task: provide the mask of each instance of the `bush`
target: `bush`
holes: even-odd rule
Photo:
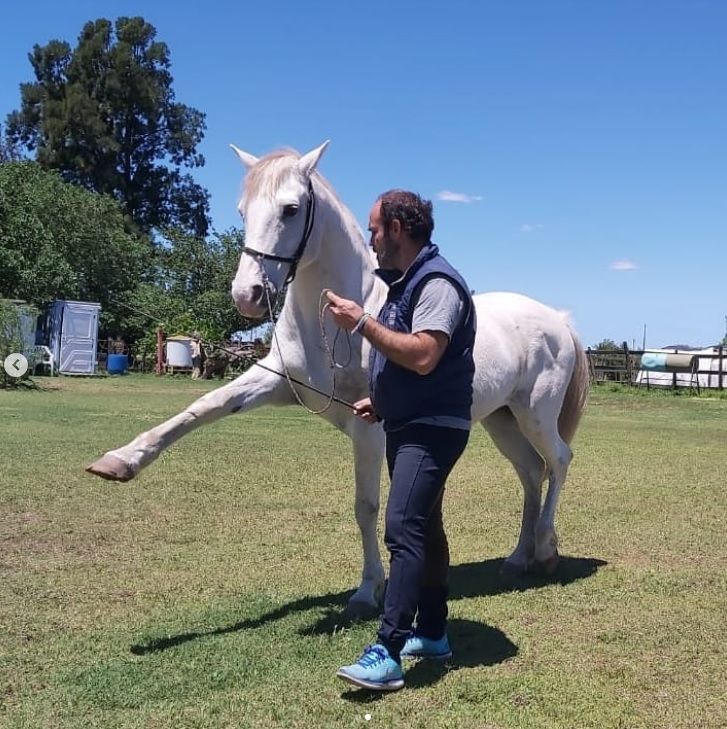
[[[23,352],[25,348],[22,329],[22,317],[24,313],[33,317],[37,315],[37,310],[30,306],[17,304],[11,301],[0,299],[0,363],[4,362],[5,358],[12,353]],[[15,387],[22,382],[26,384],[33,381],[29,380],[33,369],[33,358],[29,355],[30,365],[27,373],[19,378],[9,376],[5,371],[4,367],[0,367],[0,387],[4,388]]]

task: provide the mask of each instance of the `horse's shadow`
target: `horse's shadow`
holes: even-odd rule
[[[503,559],[494,559],[453,566],[450,571],[450,599],[457,599],[493,596],[511,591],[524,591],[543,588],[549,585],[557,584],[564,586],[592,576],[601,567],[607,565],[606,561],[594,558],[562,556],[554,574],[548,576],[541,572],[535,572],[517,577],[513,576],[505,577],[501,575]]]
[[[160,652],[195,640],[229,634],[244,630],[255,629],[295,613],[324,609],[324,613],[315,623],[299,630],[300,635],[312,635],[331,634],[350,625],[355,621],[346,613],[346,606],[354,591],[349,590],[318,596],[308,596],[289,602],[256,618],[248,619],[207,631],[193,631],[151,640],[145,643],[132,645],[130,651],[137,656]],[[527,576],[516,581],[504,582],[500,576],[501,558],[451,566],[450,574],[450,601],[468,598],[493,596],[514,590],[521,591],[540,588],[552,584],[566,585],[591,576],[607,562],[594,558],[562,557],[555,574],[551,576]],[[457,643],[457,665],[488,665],[490,653],[478,655],[476,645],[494,645],[492,655],[504,655],[500,660],[516,653],[518,649],[498,630],[478,623],[452,619],[450,625],[452,640]],[[429,675],[433,669],[422,663],[407,673],[407,685],[415,685],[418,680],[424,685],[437,678]],[[476,641],[466,637],[468,630],[477,632]],[[463,633],[461,644],[457,636],[459,632]],[[504,640],[511,647],[506,650]],[[480,634],[487,631],[486,639]],[[468,660],[477,662],[468,664]],[[510,655],[507,650],[514,650]]]

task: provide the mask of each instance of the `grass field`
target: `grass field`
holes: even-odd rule
[[[360,545],[354,518],[350,450],[345,437],[300,409],[263,409],[190,434],[130,484],[111,484],[84,474],[84,464],[169,416],[214,384],[184,379],[131,376],[122,378],[42,380],[44,390],[0,393],[0,727],[6,728],[105,727],[462,727],[484,729],[512,727],[727,727],[727,494],[727,400],[597,389],[575,442],[576,456],[559,510],[558,525],[564,559],[556,582],[534,581],[519,591],[505,591],[496,579],[499,562],[514,546],[519,526],[521,493],[514,474],[479,428],[451,479],[444,508],[452,555],[451,641],[456,655],[447,667],[418,663],[408,671],[405,690],[381,697],[349,689],[334,676],[337,666],[351,661],[374,635],[376,622],[346,624],[341,612],[360,575]]]

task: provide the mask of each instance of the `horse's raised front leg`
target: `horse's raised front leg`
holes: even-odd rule
[[[268,404],[283,404],[287,402],[288,388],[280,377],[254,366],[228,384],[202,396],[177,415],[152,429],[141,434],[125,446],[108,452],[85,469],[91,473],[112,481],[128,481],[135,477],[141,469],[153,462],[163,451],[180,438],[195,429],[225,416]]]
[[[347,612],[350,617],[359,618],[369,618],[378,616],[382,602],[385,582],[385,574],[381,559],[377,534],[377,529],[380,495],[380,482],[385,440],[382,428],[368,424],[356,418],[349,431],[353,441],[355,476],[355,515],[361,534],[363,550],[363,568],[361,585],[349,601]]]

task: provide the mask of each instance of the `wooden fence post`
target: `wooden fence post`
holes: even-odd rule
[[[156,359],[155,373],[158,375],[164,375],[164,353],[163,346],[164,342],[163,331],[161,327],[157,327]]]
[[[626,375],[628,381],[628,385],[631,386],[633,385],[633,378],[632,363],[627,342],[625,340],[622,344],[623,352],[624,352]]]
[[[588,364],[589,376],[590,384],[597,384],[597,382],[591,347],[589,346],[586,351],[586,353]]]

